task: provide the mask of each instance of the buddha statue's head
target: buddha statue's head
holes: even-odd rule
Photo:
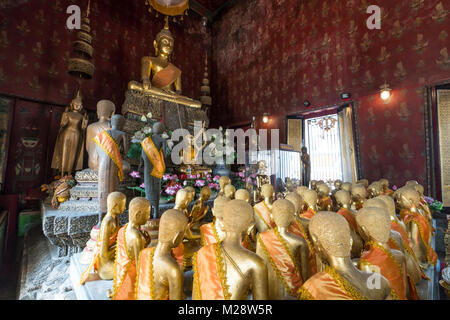
[[[185,189],[180,189],[177,193],[175,199],[175,207],[182,210],[188,208],[189,205],[191,201],[190,198],[191,197],[190,192]]]
[[[252,206],[246,202],[242,200],[231,200],[225,204],[223,214],[223,230],[226,232],[234,232],[242,234],[248,230],[252,223],[254,223],[253,210]]]
[[[258,168],[260,174],[265,174],[266,170],[267,170],[267,166],[265,161],[263,160],[259,160],[257,164]]]
[[[153,43],[155,49],[155,53],[156,57],[161,55],[166,57],[169,58],[173,51],[174,45],[174,39],[171,32],[170,31],[167,22],[166,24],[162,30],[157,34],[156,38]]]
[[[339,190],[334,195],[338,206],[341,207],[350,208],[351,204],[351,197],[350,193],[344,190]]]
[[[418,205],[420,201],[420,196],[418,192],[413,188],[403,188],[398,196],[398,203],[401,209],[412,209],[414,210]]]
[[[295,219],[295,208],[294,204],[290,201],[285,199],[280,199],[273,203],[272,211],[271,215],[277,227],[284,228],[288,228]]]
[[[307,186],[301,186],[297,187],[296,191],[298,195],[301,195],[299,196],[303,197],[303,192],[309,189]]]
[[[317,185],[317,190],[318,196],[322,197],[327,196],[329,195],[330,191],[330,189],[327,184],[323,183]]]
[[[351,193],[352,184],[349,182],[344,182],[342,185],[342,190],[344,190],[350,193]]]
[[[424,187],[422,185],[418,184],[417,184],[412,187],[414,187],[414,191],[415,190],[420,194],[418,195],[423,196],[424,192]]]
[[[235,195],[235,199],[240,200],[247,201],[245,202],[250,203],[251,199],[251,196],[248,190],[244,189],[240,189],[236,191]]]
[[[224,189],[224,194],[226,197],[230,199],[234,199],[236,191],[236,188],[231,184],[227,184]]]
[[[418,185],[418,182],[416,180],[410,180],[406,182],[405,185],[407,187],[415,187],[413,186]]]
[[[385,189],[389,188],[389,180],[385,178],[383,178],[379,180],[379,182],[382,186],[384,190]]]
[[[303,194],[303,199],[304,201],[307,205],[315,210],[316,210],[318,199],[318,195],[316,191],[307,189],[309,190],[304,191]]]
[[[290,192],[290,193],[286,195],[285,199],[291,202],[294,206],[296,215],[300,214],[304,204],[303,198],[296,192]]]
[[[334,212],[324,211],[320,211],[312,217],[309,223],[309,231],[317,253],[322,260],[329,261],[331,257],[346,258],[350,257],[352,245],[352,239],[349,225],[346,219],[340,215]]]
[[[119,215],[123,213],[125,209],[126,205],[126,195],[120,192],[111,192],[107,197],[107,212],[113,215]]]
[[[357,181],[357,184],[361,184],[366,188],[368,188],[369,184],[369,181],[366,179],[361,179]]]
[[[214,200],[214,204],[212,209],[212,213],[220,227],[223,229],[223,215],[226,203],[227,203],[232,200],[228,198],[223,196],[219,196]]]
[[[97,113],[98,119],[102,119],[110,120],[112,116],[115,112],[115,106],[113,102],[109,100],[99,100],[97,104]]]
[[[365,242],[373,240],[374,241],[383,243],[387,243],[389,239],[390,235],[391,225],[390,216],[387,210],[382,208],[376,207],[365,207],[357,212],[356,216],[356,220],[358,227],[358,232],[362,237]]]
[[[231,182],[231,181],[229,177],[227,176],[221,176],[219,180],[219,185],[221,190],[224,191],[225,186],[232,183]]]
[[[367,200],[367,191],[365,186],[361,184],[353,184],[351,188],[351,194],[354,201],[364,201],[366,198]]]
[[[201,200],[204,201],[204,202],[209,200],[211,196],[211,189],[207,186],[203,186],[201,190],[200,195]]]
[[[188,223],[188,219],[186,217],[181,211],[174,209],[169,209],[163,213],[160,219],[159,225],[158,242],[163,243],[169,243],[172,248],[179,246],[184,237],[185,231]]]
[[[111,117],[111,127],[116,130],[122,130],[125,124],[125,119],[122,115],[116,114]]]
[[[270,184],[264,184],[261,188],[261,192],[262,196],[266,199],[272,199],[274,195],[274,189],[272,185]]]
[[[190,186],[188,186],[184,188],[188,193],[188,205],[194,200],[196,191],[195,191],[194,187]]]
[[[161,122],[156,122],[153,124],[152,131],[153,133],[158,134],[162,134],[165,130],[166,129],[164,124]]]
[[[340,179],[336,180],[335,179],[334,184],[335,190],[341,190],[343,182],[341,181],[343,180],[338,180]]]
[[[368,190],[369,192],[372,197],[376,197],[380,195],[383,191],[383,187],[379,181],[374,181],[376,182],[373,182],[369,185]]]
[[[129,220],[132,224],[140,226],[140,225],[144,225],[148,221],[150,216],[151,206],[150,202],[145,198],[141,197],[136,197],[131,200],[129,206]]]
[[[83,105],[81,92],[78,90],[76,95],[72,101],[71,101],[70,105],[70,109],[74,111],[79,112],[83,109]]]
[[[316,190],[318,182],[316,181],[318,180],[311,180],[310,185],[311,185],[311,189],[314,190]]]
[[[306,155],[307,153],[307,147],[303,146],[301,149],[302,155]]]
[[[386,206],[385,202],[378,198],[372,198],[367,200],[366,200],[363,205],[363,208],[367,208],[371,207],[380,208],[384,210],[387,210],[387,206]]]
[[[387,210],[391,217],[395,218],[397,217],[396,214],[395,202],[393,198],[387,195],[381,195],[377,197],[374,199],[379,199],[384,202]]]

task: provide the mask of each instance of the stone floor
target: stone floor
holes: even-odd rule
[[[57,260],[52,260],[50,253],[47,239],[43,234],[41,226],[38,226],[27,233],[24,239],[23,244],[22,267],[18,298],[21,300],[75,300],[76,298],[70,282],[69,273],[70,258],[65,258]]]

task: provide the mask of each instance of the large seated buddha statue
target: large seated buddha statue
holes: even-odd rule
[[[192,99],[181,95],[181,77],[182,71],[169,61],[174,47],[174,39],[169,29],[167,19],[165,26],[157,35],[154,41],[155,57],[146,56],[141,59],[141,83],[134,81],[130,81],[128,85],[128,89],[140,92],[140,93],[190,107],[201,108],[201,102]]]

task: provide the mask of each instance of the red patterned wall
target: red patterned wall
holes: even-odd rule
[[[19,1],[5,0],[0,3],[0,93],[15,95],[54,103],[67,104],[74,94],[75,82],[67,73],[67,60],[72,54],[72,43],[75,39],[77,32],[66,29],[66,8],[75,3],[85,10],[88,0],[49,0]],[[140,62],[142,55],[154,55],[153,40],[164,24],[163,18],[148,13],[144,1],[127,1],[98,0],[92,1],[91,16],[91,25],[93,38],[95,72],[93,80],[87,82],[83,90],[85,97],[85,108],[94,109],[99,99],[111,99],[118,108],[122,105],[127,84],[129,80],[140,80]],[[175,46],[173,62],[183,70],[183,94],[195,98],[200,97],[200,88],[204,67],[203,63],[206,52],[210,45],[210,36],[202,25],[201,18],[192,11],[181,24],[171,22],[171,30],[175,38]]]
[[[284,140],[285,116],[303,111],[303,99],[311,100],[313,108],[342,103],[339,94],[344,91],[352,93],[352,98],[357,102],[358,130],[361,140],[361,161],[363,175],[371,180],[387,177],[395,184],[401,184],[410,178],[425,182],[425,156],[424,125],[422,87],[450,77],[449,39],[450,21],[450,5],[449,1],[429,0],[404,0],[400,1],[382,0],[312,0],[308,1],[288,0],[249,0],[240,2],[213,24],[213,49],[214,53],[212,90],[214,102],[212,113],[215,117],[212,122],[232,124],[251,120],[252,115],[261,116],[266,111],[272,115],[272,128],[281,128],[281,139]],[[366,25],[366,8],[373,4],[382,7],[382,30],[369,30]],[[391,85],[393,97],[387,105],[380,100],[378,90],[385,80]]]

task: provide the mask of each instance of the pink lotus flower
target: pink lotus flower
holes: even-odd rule
[[[220,180],[220,176],[216,175],[213,179],[215,181],[219,181]]]
[[[140,175],[138,171],[133,171],[130,173],[128,174],[133,178],[140,178]]]
[[[205,181],[203,180],[196,180],[195,185],[197,187],[201,187],[205,186]]]
[[[243,171],[241,171],[238,173],[239,177],[244,178],[245,176],[245,172]]]
[[[145,183],[142,183],[140,186],[140,188],[145,188]]]
[[[191,179],[195,179],[198,177],[195,175],[191,175],[193,174],[187,176],[189,177],[187,178]]]
[[[165,174],[164,173],[163,178],[164,181],[171,180],[171,175],[169,174]]]
[[[186,181],[187,180],[183,181],[183,185],[185,186],[189,183]]]
[[[398,188],[395,184],[392,188],[395,192]]]
[[[255,179],[257,175],[256,173],[253,174],[252,175],[251,173],[250,178]]]
[[[177,180],[178,178],[178,177],[175,173],[173,176],[172,174],[171,180]]]

